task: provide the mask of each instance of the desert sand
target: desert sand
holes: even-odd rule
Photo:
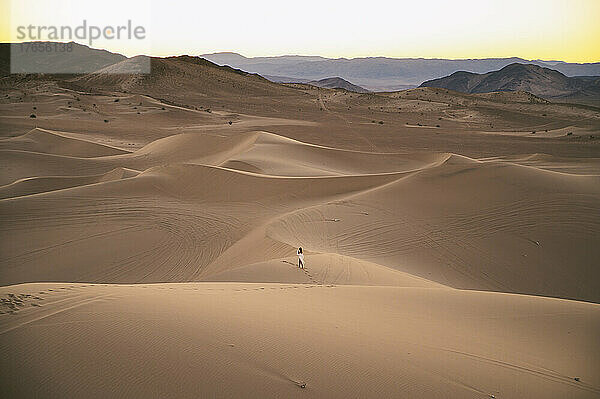
[[[285,397],[348,398],[357,397],[456,398],[591,398],[600,396],[600,274],[600,109],[534,100],[520,92],[498,96],[468,95],[430,87],[393,93],[361,94],[297,84],[283,85],[182,58],[153,60],[153,76],[137,78],[101,74],[63,80],[12,80],[1,85],[0,120],[0,308],[1,396],[6,397]],[[297,269],[295,253],[300,245],[306,250],[306,270]]]

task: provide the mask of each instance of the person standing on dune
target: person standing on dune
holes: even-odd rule
[[[304,269],[304,256],[303,252],[302,247],[299,247],[298,251],[297,249],[298,260],[298,264],[299,268]]]

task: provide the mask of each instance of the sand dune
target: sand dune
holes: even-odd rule
[[[397,179],[397,174],[309,178],[268,177],[201,165],[173,165],[153,168],[134,178],[0,201],[0,214],[4,216],[5,233],[21,244],[13,245],[3,238],[2,281],[6,283],[49,280],[134,282],[147,281],[193,281],[201,269],[212,261],[223,251],[255,226],[266,222],[273,214],[289,212],[299,206],[307,206],[341,198],[349,193],[359,192]],[[213,242],[215,247],[198,246],[199,242]],[[105,245],[116,243],[110,252],[104,252]],[[42,242],[30,238],[37,234],[44,238]],[[50,212],[43,204],[55,203]],[[95,259],[95,263],[84,262],[90,255]],[[62,234],[47,234],[58,230]],[[285,256],[292,254],[289,248]]]
[[[534,153],[536,154],[528,154],[499,157],[483,158],[479,160],[485,161],[489,160],[491,161],[500,160],[541,169],[577,175],[600,176],[600,158],[557,157],[546,154]]]
[[[600,396],[597,335],[600,325],[598,262],[600,258],[600,155],[597,138],[600,116],[596,108],[536,101],[525,92],[474,96],[441,89],[424,88],[392,93],[362,94],[299,85],[283,86],[190,57],[152,59],[153,71],[149,76],[98,74],[75,77],[0,78],[0,347],[1,397],[225,397],[590,398]],[[298,269],[295,254],[300,245],[306,252],[306,269]],[[517,132],[544,131],[532,139]]]
[[[21,179],[4,186],[0,186],[0,199],[24,196],[34,194],[52,191],[68,188],[98,183],[137,176],[138,172],[127,168],[116,168],[111,171],[100,175],[82,176],[56,176],[34,177]]]
[[[310,262],[310,271],[306,269],[298,273],[297,258],[274,259],[267,261],[246,265],[219,273],[212,274],[204,281],[263,282],[309,284],[363,285],[370,286],[423,287],[432,288],[448,288],[442,285],[366,261],[333,253],[309,254]]]
[[[6,149],[5,159],[20,176],[52,172],[52,177],[28,178],[3,186],[4,196],[50,192],[0,203],[1,213],[12,217],[4,223],[13,238],[23,236],[21,245],[4,249],[2,281],[6,284],[34,281],[143,282],[178,281],[197,281],[227,270],[289,256],[297,245],[319,253],[334,253],[368,261],[452,287],[542,295],[599,301],[593,265],[599,254],[594,231],[600,230],[600,220],[595,208],[600,198],[598,176],[578,176],[490,160],[483,162],[455,155],[429,153],[381,154],[342,150],[312,145],[264,132],[253,132],[232,138],[197,134],[181,134],[160,139],[132,153],[82,158]],[[102,255],[95,252],[112,240],[135,243],[135,250],[117,249]],[[24,236],[54,230],[64,232],[41,244]],[[82,222],[88,239],[66,240],[63,235],[70,230],[77,236]],[[280,248],[275,251],[259,250],[257,259],[243,255],[263,246]],[[98,232],[84,221],[90,216],[102,223]],[[102,174],[57,177],[75,170]],[[89,266],[81,265],[92,253],[97,262]],[[122,170],[143,170],[139,175],[118,173]],[[198,247],[198,242],[214,242],[216,246]],[[51,212],[40,204],[54,202]],[[568,270],[563,267],[568,258],[572,265]],[[45,259],[46,266],[39,267],[39,259]],[[144,234],[153,239],[139,240]]]
[[[439,162],[445,158],[447,154],[424,153],[379,153],[343,150],[323,146],[311,145],[287,138],[268,133],[262,133],[256,137],[252,147],[228,160],[222,166],[228,166],[242,168],[246,165],[255,171],[265,174],[291,176],[352,175],[371,174],[391,172],[406,172],[421,169]]]
[[[35,128],[24,135],[16,137],[0,140],[0,149],[25,151],[47,153],[57,155],[88,158],[111,155],[115,155],[127,153],[127,151],[79,139],[70,138],[63,133],[39,128]]]
[[[595,337],[600,324],[598,305],[546,298],[431,288],[372,287],[300,284],[198,283],[194,284],[117,285],[59,284],[29,284],[0,288],[4,310],[14,314],[0,315],[4,396],[17,397],[47,396],[52,397],[160,396],[259,397],[392,397],[396,396],[462,398],[504,397],[591,398],[600,395]]]
[[[599,256],[596,233],[600,228],[600,220],[596,211],[600,195],[598,178],[568,175],[500,163],[482,163],[453,155],[448,161],[438,167],[426,169],[384,187],[340,201],[295,212],[272,223],[268,229],[269,237],[287,243],[297,243],[320,252],[334,252],[379,263],[453,287],[514,292],[598,301],[599,286],[592,282],[596,273],[594,265]],[[322,223],[331,218],[339,219],[338,223]],[[318,222],[323,227],[314,232]],[[569,262],[570,268],[564,268],[565,262]]]

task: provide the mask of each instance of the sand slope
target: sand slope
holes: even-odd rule
[[[136,176],[139,172],[126,168],[116,168],[104,174],[87,176],[49,176],[24,178],[4,186],[0,186],[0,198],[11,198],[52,191],[68,188],[114,180]]]
[[[331,398],[368,397],[484,398],[492,397],[596,398],[600,393],[597,334],[600,324],[599,305],[544,298],[435,288],[412,288],[279,284],[204,283],[119,286],[68,284],[30,284],[0,288],[0,295],[17,309],[3,304],[2,310],[15,313],[0,315],[2,391],[4,397],[119,397],[327,397]]]
[[[39,128],[36,128],[23,135],[0,140],[0,149],[10,150],[10,149],[34,152],[50,153],[51,154],[78,157],[93,157],[123,154],[128,152],[120,149],[83,140],[78,138],[70,138],[63,133]]]
[[[482,162],[452,154],[420,153],[370,153],[315,146],[261,131],[230,137],[186,133],[157,140],[132,153],[84,158],[19,150],[5,150],[11,169],[5,173],[22,178],[1,188],[5,196],[21,196],[0,202],[7,239],[2,241],[3,251],[1,281],[7,284],[35,281],[139,282],[198,281],[230,269],[290,256],[299,244],[312,252],[338,254],[368,261],[452,287],[501,291],[599,301],[594,261],[600,257],[595,232],[600,229],[597,205],[600,200],[599,177],[565,174],[499,161]],[[51,172],[53,176],[32,178],[25,176],[41,174],[42,170]],[[101,250],[108,245],[113,249],[107,253]],[[84,175],[70,176],[75,169]],[[91,255],[95,263],[84,262]]]
[[[382,286],[413,287],[446,288],[445,286],[382,266],[369,262],[336,254],[307,254],[311,264],[306,266],[304,270],[299,270],[297,258],[273,259],[268,261],[251,264],[209,275],[204,281],[261,282],[319,284]]]
[[[481,163],[461,157],[454,156],[442,165],[409,176],[383,188],[324,205],[297,211],[273,222],[268,229],[269,237],[289,244],[297,242],[316,251],[333,252],[368,260],[395,268],[454,287],[526,293],[598,301],[599,285],[590,281],[597,280],[596,261],[600,256],[598,248],[600,185],[596,176],[574,176],[501,163]],[[333,219],[339,219],[338,223],[324,223]]]

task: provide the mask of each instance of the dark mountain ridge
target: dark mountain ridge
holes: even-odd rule
[[[525,91],[546,99],[582,99],[586,98],[592,101],[600,99],[600,77],[568,77],[558,71],[532,64],[513,63],[497,71],[480,74],[463,71],[459,71],[445,77],[424,82],[420,87],[438,87],[466,93],[484,93],[504,91]]]

